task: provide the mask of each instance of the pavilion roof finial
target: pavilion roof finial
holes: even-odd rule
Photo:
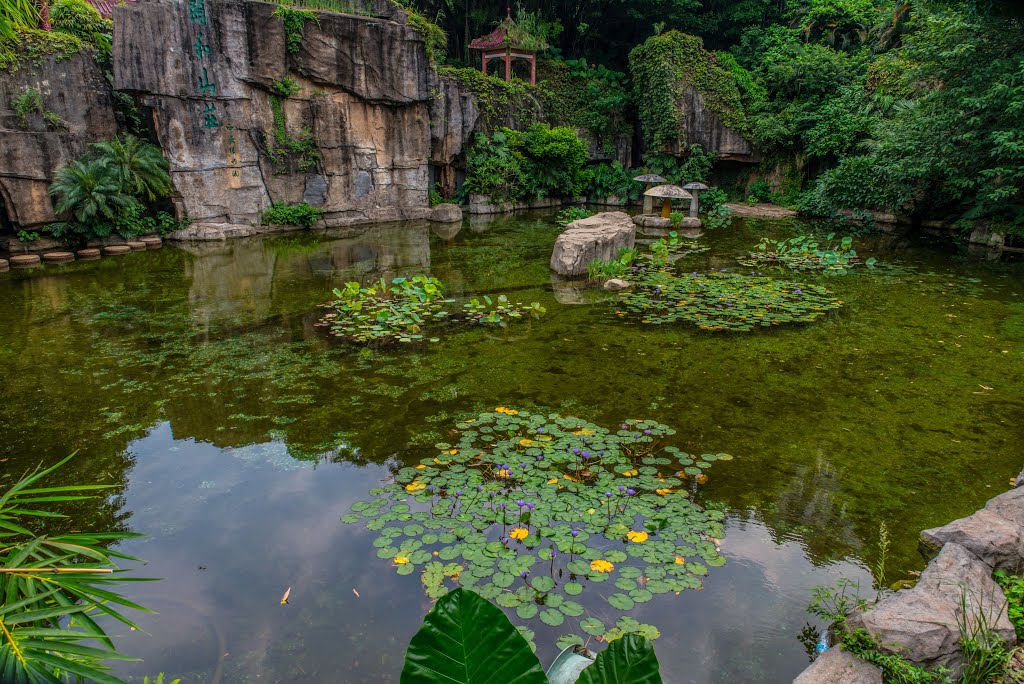
[[[507,18],[511,19],[511,1],[509,0],[507,4]]]

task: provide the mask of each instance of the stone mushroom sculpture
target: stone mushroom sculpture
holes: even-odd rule
[[[673,200],[688,200],[692,199],[692,195],[681,187],[670,185],[661,185],[650,189],[645,192],[645,196],[653,198],[658,198],[663,199],[661,215],[663,219],[669,219],[671,214],[671,205]]]
[[[647,184],[647,190],[656,185],[665,184],[668,180],[656,174],[645,174],[634,178],[635,181]],[[646,215],[653,214],[653,199],[645,195],[642,213]]]
[[[707,185],[698,181],[685,184],[683,188],[691,193],[692,197],[689,212],[689,217],[698,217],[698,212],[699,208],[698,201],[698,193],[709,189]]]

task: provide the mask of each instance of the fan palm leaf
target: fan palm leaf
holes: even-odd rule
[[[90,225],[100,222],[113,220],[119,210],[131,202],[132,198],[124,193],[116,171],[104,158],[82,161],[75,161],[63,167],[56,173],[54,181],[49,190],[51,196],[56,199],[55,210],[56,214],[69,214],[81,224]]]
[[[146,197],[151,201],[168,194],[172,188],[169,173],[169,165],[159,148],[131,135],[93,144],[93,149],[100,159],[107,161],[116,172],[125,193]]]

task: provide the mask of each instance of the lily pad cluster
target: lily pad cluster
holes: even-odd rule
[[[790,269],[822,271],[833,274],[844,274],[861,263],[870,268],[874,267],[876,259],[872,257],[862,263],[856,251],[852,248],[853,238],[847,236],[842,238],[839,243],[834,243],[835,233],[827,235],[823,244],[819,244],[814,238],[803,235],[788,239],[776,240],[764,237],[748,256],[738,259],[741,264],[760,267],[771,266],[783,266]]]
[[[783,324],[814,322],[843,304],[823,287],[742,274],[724,272],[677,274],[667,270],[641,272],[634,291],[626,296],[617,315],[637,314],[643,322],[653,324],[689,323],[708,331],[746,331]]]
[[[525,620],[536,618],[553,627],[577,618],[580,631],[604,637],[610,630],[637,631],[656,637],[657,630],[631,619],[610,628],[600,618],[589,615],[577,598],[587,590],[600,594],[611,608],[627,611],[657,595],[700,588],[709,568],[725,564],[718,545],[724,532],[722,512],[704,509],[690,498],[713,461],[732,459],[728,454],[689,455],[665,442],[675,431],[657,422],[637,419],[623,421],[614,432],[578,418],[499,407],[457,423],[453,442],[436,444],[439,453],[399,469],[390,483],[370,491],[374,499],[354,504],[342,522],[362,523],[379,534],[374,543],[380,558],[388,561],[400,575],[419,571],[426,594],[437,599],[455,586],[469,587]]]

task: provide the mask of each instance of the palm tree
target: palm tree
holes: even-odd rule
[[[56,199],[55,214],[69,214],[80,224],[87,226],[106,221],[112,221],[124,207],[134,201],[131,196],[123,192],[120,178],[107,160],[103,159],[82,160],[74,161],[63,167],[56,173],[55,178],[49,189],[50,195]]]
[[[132,135],[127,135],[123,138],[116,138],[109,141],[93,144],[93,150],[98,154],[100,159],[108,163],[115,173],[121,185],[122,192],[138,196],[145,196],[151,201],[169,194],[172,188],[169,172],[169,164],[159,148]]]

